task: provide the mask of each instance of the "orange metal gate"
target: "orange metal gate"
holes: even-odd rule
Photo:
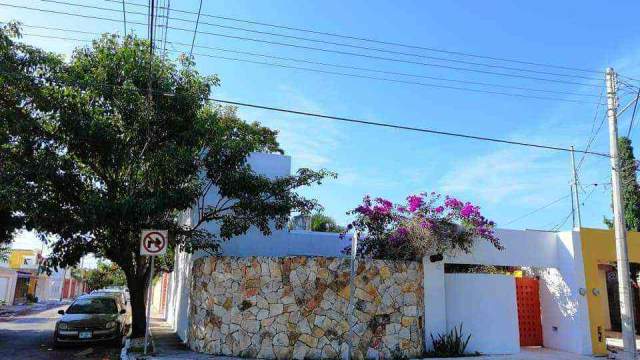
[[[539,293],[539,280],[532,278],[516,278],[516,288],[520,342],[520,346],[542,346],[543,342],[541,320]]]

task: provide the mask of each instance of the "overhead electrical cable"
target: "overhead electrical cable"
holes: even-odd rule
[[[530,212],[516,218],[505,223],[504,224],[503,226],[506,226],[516,222],[536,213],[549,207],[557,203],[570,197],[571,197],[571,194],[569,194],[561,197],[550,202],[541,207],[538,208]]]
[[[517,90],[540,92],[555,94],[586,97],[598,97],[599,95],[556,90],[515,86],[506,85],[476,81],[462,80],[418,74],[402,72],[388,71],[371,68],[354,66],[295,58],[270,55],[261,53],[233,50],[224,48],[201,45],[193,45],[197,48],[253,56],[286,61],[333,67],[377,73],[391,75],[405,76],[410,77],[465,84],[494,87]],[[30,28],[41,29],[54,30],[66,32],[87,34],[99,36],[100,33],[85,31],[68,29],[56,27],[21,24],[22,26]],[[187,47],[191,45],[181,42],[173,41],[168,43]],[[199,54],[202,56],[213,56],[209,54]]]
[[[631,133],[632,128],[633,128],[635,116],[637,108],[638,102],[638,98],[640,98],[640,87],[638,90],[638,94],[637,94],[633,110],[632,115],[628,129],[627,134],[627,138],[629,138]]]
[[[325,74],[335,75],[348,77],[382,81],[395,83],[416,85],[420,86],[470,92],[514,97],[541,100],[562,102],[586,104],[595,104],[589,101],[570,99],[563,99],[552,97],[548,97],[515,93],[478,89],[438,84],[412,81],[379,77],[357,74],[330,71],[282,64],[249,60],[245,59],[227,57],[205,54],[195,53],[195,55],[218,59],[256,64],[289,69],[293,69]],[[44,35],[28,33],[22,35],[29,36],[86,42],[91,42],[91,40],[57,36],[51,35]]]
[[[544,63],[507,58],[490,56],[475,54],[467,52],[454,51],[423,46],[375,39],[357,36],[319,31],[315,30],[269,23],[218,15],[203,13],[202,16],[205,17],[268,27],[333,37],[379,44],[384,45],[388,45],[441,53],[452,55],[457,55],[489,60],[516,63],[524,65],[552,68],[598,74],[602,71],[567,66],[550,64]],[[195,14],[195,12],[178,9],[174,9],[175,12],[187,14]],[[127,2],[132,6],[139,6],[144,7],[147,5],[131,2]],[[104,1],[111,2],[116,0],[106,0]]]
[[[449,65],[416,61],[353,52],[330,49],[268,40],[217,33],[201,30],[198,32],[207,35],[239,40],[268,44],[301,49],[359,57],[386,61],[449,69],[454,70],[487,74],[506,77],[530,79],[533,80],[559,83],[595,87],[600,87],[594,84],[556,79],[544,78],[519,74],[515,74],[459,67]],[[41,0],[43,1],[61,3],[86,8],[96,8],[107,11],[113,11],[114,9],[78,4],[70,3],[54,0]],[[49,12],[54,12],[54,10],[36,8],[0,3],[0,5]],[[192,33],[191,29],[183,28],[172,26],[171,29]],[[66,13],[67,15],[80,15],[73,13]],[[588,80],[598,80],[593,77]],[[65,12],[56,12],[60,14]],[[175,17],[171,20],[177,20]],[[129,11],[130,15],[133,12]]]
[[[423,133],[490,142],[542,149],[566,152],[584,153],[601,157],[610,158],[609,154],[592,151],[582,150],[576,150],[569,148],[510,140],[485,136],[474,135],[463,133],[438,130],[427,128],[423,128],[366,120],[362,119],[345,117],[297,110],[272,106],[262,105],[223,99],[211,97],[207,97],[206,100],[224,104],[272,111],[277,112],[316,118],[327,120],[331,120],[354,124],[374,126]],[[142,90],[125,87],[118,85],[102,83],[98,86],[120,89],[124,91],[136,91],[140,92]],[[170,97],[179,96],[179,94],[152,90],[153,94]],[[12,73],[0,71],[7,75],[12,75]]]
[[[190,59],[192,56],[193,50],[195,43],[196,36],[198,31],[198,27],[200,20],[200,16],[202,8],[202,4],[203,2],[204,1],[200,0],[199,5],[198,13],[197,14],[197,18],[194,29],[193,34],[189,55]],[[177,20],[179,19],[175,19],[173,20]]]

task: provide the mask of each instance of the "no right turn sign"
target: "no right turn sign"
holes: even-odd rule
[[[168,242],[168,234],[167,230],[143,230],[141,234],[140,254],[147,256],[154,256],[161,255],[165,254]]]

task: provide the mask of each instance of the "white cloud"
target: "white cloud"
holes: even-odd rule
[[[455,166],[441,178],[441,188],[447,193],[472,195],[483,202],[492,204],[507,201],[514,203],[522,202],[523,204],[536,205],[544,203],[547,199],[544,195],[550,189],[560,192],[560,187],[568,189],[569,169],[566,162],[561,161],[549,154],[512,148],[499,150],[462,161]]]
[[[292,156],[294,168],[301,167],[319,168],[326,167],[335,162],[338,156],[342,142],[348,139],[337,124],[304,116],[270,112],[252,109],[240,109],[242,117],[247,120],[260,122],[264,125],[279,130],[278,140],[287,154]],[[279,96],[278,102],[282,107],[295,109],[301,111],[323,113],[323,109],[320,104],[304,96],[301,91],[288,86],[281,86],[278,92]]]

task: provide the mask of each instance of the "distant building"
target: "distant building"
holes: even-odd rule
[[[0,262],[0,304],[19,304],[35,300],[41,302],[45,301],[75,298],[87,291],[86,282],[78,276],[78,272],[70,269],[60,269],[48,275],[38,269],[44,258],[40,250],[26,249],[12,249],[7,262]]]

